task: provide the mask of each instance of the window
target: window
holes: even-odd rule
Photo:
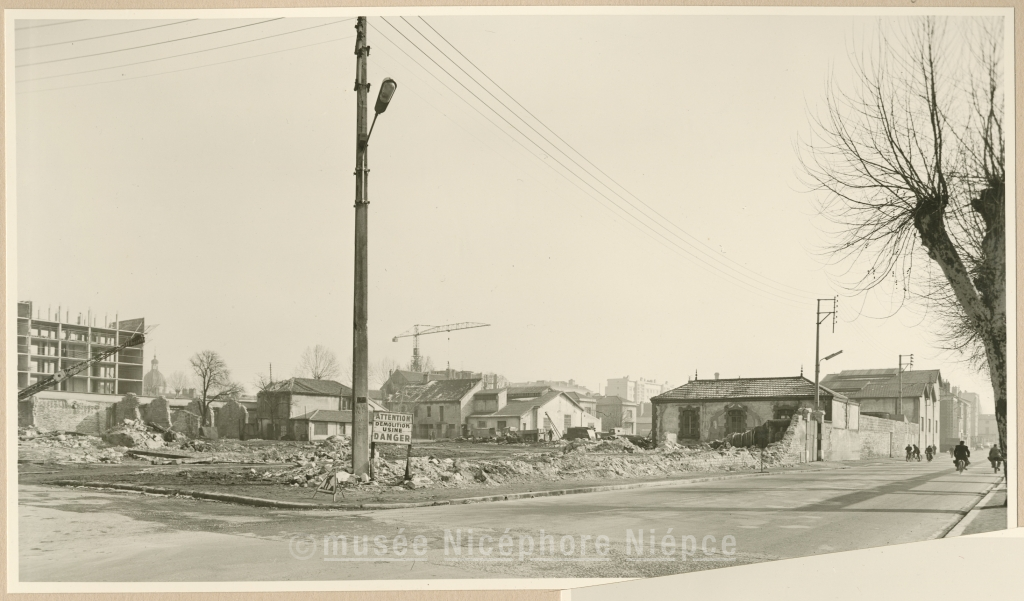
[[[314,435],[327,435],[328,430],[327,423],[314,423]]]
[[[774,415],[774,419],[783,420],[791,420],[795,412],[795,410],[791,408],[780,408],[775,410]]]
[[[505,421],[497,421],[497,428],[500,430],[505,430],[507,427],[507,422]]]
[[[679,431],[678,438],[699,439],[699,413],[695,410],[686,410],[679,413]]]
[[[444,421],[444,406],[439,406],[439,421]]]
[[[726,415],[726,434],[741,433],[746,431],[746,417],[745,412],[741,409],[734,409],[728,411]]]
[[[486,421],[479,421],[477,422],[477,426],[479,429],[483,429],[487,427],[487,425]]]
[[[431,416],[431,406],[427,405],[429,406],[426,406],[426,416],[429,417]]]

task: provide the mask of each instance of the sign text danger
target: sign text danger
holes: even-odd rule
[[[403,444],[407,445],[411,444],[413,414],[385,412],[375,412],[373,418],[371,442],[378,443]]]

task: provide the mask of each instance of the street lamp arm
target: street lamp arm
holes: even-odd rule
[[[371,125],[367,134],[365,138],[362,142],[364,148],[368,146],[369,140],[373,130],[377,117],[380,113],[375,113],[373,120],[371,121]]]

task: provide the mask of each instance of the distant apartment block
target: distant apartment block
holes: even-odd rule
[[[659,384],[655,381],[642,378],[634,379],[626,376],[621,378],[608,379],[604,395],[610,397],[615,396],[641,404],[646,403],[653,397],[673,388],[668,382]]]
[[[96,317],[90,314],[71,315],[67,310],[62,315],[60,307],[55,313],[34,310],[32,301],[20,301],[18,305],[17,330],[18,383],[19,389],[49,377],[58,371],[72,366],[128,340],[137,332],[145,331],[144,319],[116,320],[99,328],[95,325]],[[56,385],[53,390],[98,394],[119,395],[130,393],[141,395],[143,391],[143,350],[141,346],[125,349],[83,372]]]

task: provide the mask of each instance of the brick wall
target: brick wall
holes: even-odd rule
[[[64,399],[49,399],[36,397],[19,403],[19,427],[34,426],[41,431],[63,430],[90,434],[101,434],[106,428],[106,404]]]

